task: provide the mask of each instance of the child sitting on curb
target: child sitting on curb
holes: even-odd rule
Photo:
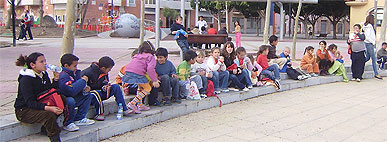
[[[224,57],[220,56],[220,49],[219,47],[215,47],[211,49],[211,56],[208,58],[207,63],[207,64],[209,68],[213,73],[212,82],[213,80],[215,91],[215,93],[218,94],[222,91],[226,93],[229,92],[228,87],[229,73],[230,72],[226,71],[226,67],[224,63]]]
[[[273,80],[277,88],[279,89],[281,88],[280,81],[280,75],[277,63],[270,66],[268,65],[268,61],[267,57],[269,50],[270,46],[266,45],[261,45],[259,49],[257,60],[257,63],[261,66],[263,71],[262,70],[261,74],[266,75],[269,79]]]
[[[334,44],[332,44],[328,46],[328,51],[330,58],[331,62],[333,62],[333,65],[328,69],[328,73],[331,74],[336,73],[334,74],[338,76],[342,75],[344,79],[344,80],[342,81],[347,82],[349,81],[347,77],[346,72],[344,65],[344,63],[342,59],[343,57],[337,49],[337,46]]]
[[[317,77],[319,72],[319,68],[314,55],[314,48],[311,46],[307,46],[305,49],[303,59],[302,57],[301,63],[300,65],[302,70],[307,70],[307,73],[311,75],[309,76],[316,77]]]
[[[176,69],[172,62],[168,60],[168,52],[166,48],[157,48],[156,53],[157,61],[155,69],[159,79],[161,83],[159,88],[153,88],[150,96],[155,96],[149,98],[152,99],[152,103],[157,101],[153,98],[157,98],[158,93],[160,88],[162,90],[163,98],[161,104],[168,106],[171,105],[171,100],[175,101],[178,100],[179,87],[178,84],[179,79],[176,73]],[[152,94],[155,93],[157,94]]]
[[[207,94],[207,81],[212,78],[212,72],[208,67],[206,63],[204,63],[205,54],[204,51],[201,50],[197,52],[196,62],[191,66],[191,76],[198,75],[200,76],[202,80],[202,84],[203,88],[199,89],[199,93],[203,96]]]
[[[199,76],[190,76],[191,69],[191,65],[195,63],[195,59],[197,55],[194,51],[190,50],[189,50],[184,53],[184,61],[178,65],[177,70],[177,75],[179,79],[180,79],[178,83],[179,87],[180,97],[181,99],[185,99],[188,95],[188,90],[186,86],[192,81],[196,83],[198,89],[202,89],[203,87],[202,78]],[[176,100],[172,100],[175,101],[176,103],[180,103],[182,102],[178,99]]]
[[[98,62],[91,63],[90,67],[89,67],[82,71],[82,74],[89,77],[89,81],[87,83],[89,87],[90,85],[91,90],[90,93],[94,96],[92,100],[92,104],[94,105],[96,109],[96,113],[95,120],[102,121],[104,120],[104,106],[103,101],[108,99],[112,96],[114,96],[117,104],[117,107],[120,103],[123,107],[124,115],[127,116],[133,112],[132,110],[128,110],[126,106],[124,105],[126,104],[122,93],[121,87],[117,84],[110,84],[109,82],[109,78],[108,74],[111,70],[115,64],[113,60],[109,57],[107,56],[103,56],[105,57],[100,58]]]

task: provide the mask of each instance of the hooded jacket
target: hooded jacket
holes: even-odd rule
[[[376,36],[374,28],[371,24],[366,24],[368,25],[364,25],[362,29],[363,29],[365,37],[365,38],[364,42],[366,43],[370,43],[374,45],[376,44]]]
[[[41,73],[43,73],[43,77],[41,78],[35,74],[35,72],[31,69],[27,69],[25,68],[20,70],[18,80],[19,84],[18,85],[18,92],[16,100],[14,104],[15,110],[17,110],[25,107],[28,108],[39,110],[44,110],[44,108],[46,104],[37,102],[37,98],[40,93],[50,89],[53,88],[58,88],[58,82],[56,81],[55,80],[52,84],[51,82],[47,72],[45,71]]]
[[[86,86],[86,81],[82,79],[81,78],[81,72],[82,71],[78,70],[74,73],[74,72],[64,67],[62,67],[63,71],[60,73],[59,84],[59,91],[64,95],[68,97],[74,97],[81,94],[83,90]]]
[[[97,62],[95,62],[91,64],[90,67],[89,67],[82,71],[82,76],[85,75],[89,78],[88,79],[87,86],[88,84],[91,88],[91,90],[102,90],[102,88],[103,86],[108,84],[109,83],[109,79],[108,74],[103,73],[99,68],[99,66]]]

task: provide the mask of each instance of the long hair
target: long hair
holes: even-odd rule
[[[33,52],[35,53],[32,53],[28,56],[26,56],[20,55],[16,62],[15,61],[16,66],[20,66],[25,67],[29,69],[33,69],[32,68],[30,65],[30,63],[34,63],[35,64],[38,57],[43,56],[44,56],[44,54],[37,52]]]
[[[370,16],[369,14],[366,18],[366,20],[364,24],[366,26],[369,24],[371,24],[373,27],[374,23],[374,16],[370,14]]]
[[[149,53],[153,55],[154,55],[155,51],[155,49],[153,45],[150,41],[144,41],[139,47],[138,53],[140,54],[143,53]]]
[[[323,40],[319,42],[319,44],[323,43],[326,48],[327,42]]]
[[[306,51],[313,50],[314,50],[314,47],[310,46],[308,46],[305,48],[304,55],[308,52]]]
[[[232,57],[230,58],[235,59],[236,54],[234,44],[231,42],[229,41],[225,43],[223,48],[221,54],[226,57]],[[234,50],[230,53],[227,52],[227,48],[229,44],[233,49]]]
[[[270,46],[268,45],[261,45],[259,48],[259,50],[257,54],[258,56],[264,52],[265,50],[269,49]]]

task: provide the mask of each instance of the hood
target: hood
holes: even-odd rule
[[[20,75],[25,76],[29,76],[35,78],[36,76],[35,72],[31,69],[24,68],[20,70],[19,73]]]

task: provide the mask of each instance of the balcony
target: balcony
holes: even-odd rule
[[[346,2],[346,5],[351,6],[362,6],[367,4],[368,2],[368,0],[346,0],[345,4]]]
[[[22,0],[20,4],[20,5],[25,6],[37,5],[41,5],[41,4],[40,0]]]
[[[179,0],[160,0],[160,8],[164,8],[168,7],[168,8],[180,10],[181,1]],[[156,6],[155,4],[156,0],[145,0],[145,7],[148,8],[155,8]],[[185,0],[185,10],[194,10],[191,7],[190,2],[189,0]]]

